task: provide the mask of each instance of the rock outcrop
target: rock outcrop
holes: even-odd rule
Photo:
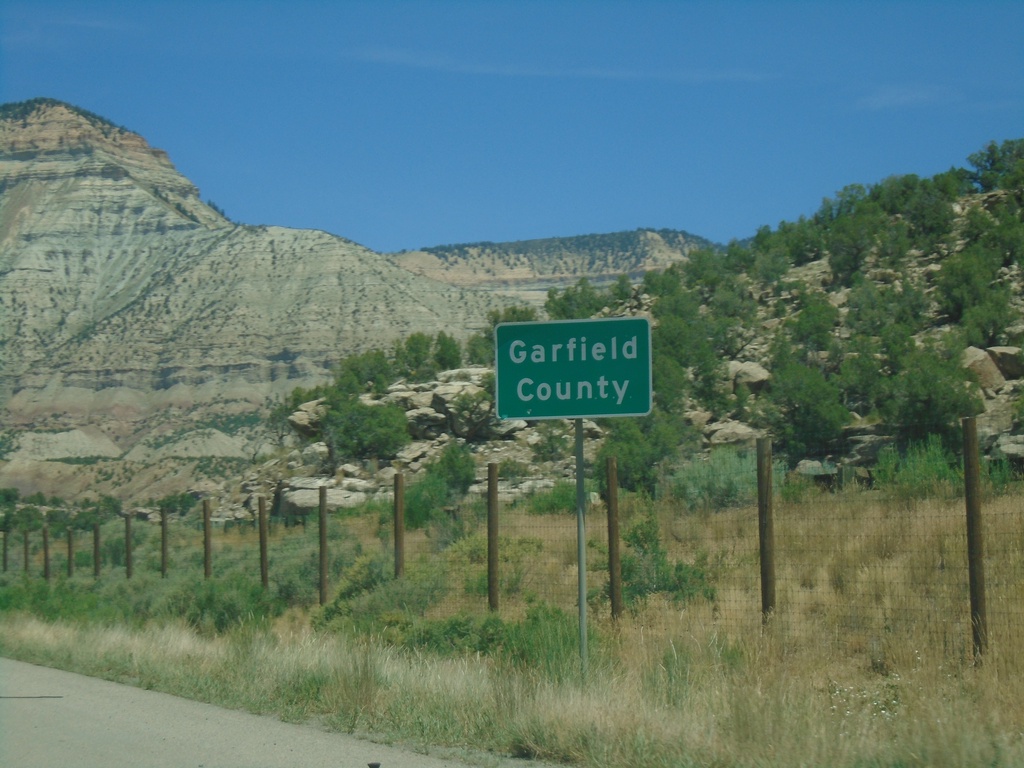
[[[42,99],[0,107],[0,409],[5,429],[65,432],[101,423],[106,436],[121,454],[168,426],[203,428],[203,415],[257,411],[269,398],[328,379],[332,365],[348,354],[388,345],[414,332],[444,332],[462,339],[483,326],[487,313],[513,301],[498,294],[455,287],[405,270],[391,258],[326,232],[236,224],[200,199],[199,190],[176,170],[166,153],[150,146],[142,137],[87,112],[56,101]]]

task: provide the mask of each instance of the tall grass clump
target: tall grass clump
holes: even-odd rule
[[[902,453],[894,447],[887,447],[880,452],[874,473],[875,485],[901,506],[905,507],[927,498],[951,499],[959,497],[963,491],[963,473],[962,466],[956,457],[946,449],[940,437],[931,435],[925,442],[911,443]]]

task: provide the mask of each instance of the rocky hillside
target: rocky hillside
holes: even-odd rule
[[[660,269],[685,261],[690,253],[697,249],[721,249],[717,245],[703,238],[681,231],[666,229],[640,229],[633,231],[499,243],[487,242],[440,246],[395,254],[395,259],[409,270],[463,287],[476,287],[513,292],[525,301],[532,303],[543,302],[550,287],[563,288],[585,277],[596,285],[610,283],[625,273],[635,280],[649,270]]]
[[[0,397],[7,454],[17,442],[11,430],[68,431],[88,425],[99,428],[123,453],[152,432],[152,423],[202,407],[220,415],[255,409],[270,395],[323,379],[338,358],[371,346],[386,345],[415,331],[465,336],[481,327],[488,312],[509,302],[498,294],[457,287],[412,273],[386,256],[325,232],[235,224],[201,200],[197,188],[177,171],[164,151],[150,147],[142,137],[83,110],[49,99],[0,106]],[[105,455],[111,448],[104,444],[88,455]]]

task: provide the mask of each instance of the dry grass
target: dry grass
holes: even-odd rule
[[[670,558],[691,562],[705,557],[717,591],[716,600],[679,604],[654,595],[614,626],[604,608],[590,612],[600,641],[587,679],[554,679],[486,657],[440,658],[311,631],[306,613],[291,612],[266,630],[240,630],[226,636],[202,638],[179,626],[139,630],[73,626],[7,617],[0,628],[0,647],[5,653],[293,719],[316,718],[341,729],[441,745],[457,745],[592,766],[1024,766],[1024,675],[1024,538],[1020,496],[988,500],[984,510],[990,647],[981,664],[974,664],[971,642],[963,502],[930,500],[897,510],[877,493],[814,496],[775,508],[777,606],[768,627],[761,626],[756,509],[747,508],[684,516],[671,502],[622,504],[624,528],[633,517],[652,511],[659,517]],[[502,616],[520,616],[529,593],[573,611],[576,592],[575,525],[572,516],[539,518],[512,509],[502,517],[502,537],[508,541],[540,541],[539,551],[523,547],[524,586],[503,598]],[[427,534],[418,534],[408,575],[414,579],[418,559],[434,557]],[[603,516],[594,513],[588,522],[597,552],[605,536]],[[372,546],[376,528],[367,525],[365,546]],[[460,580],[481,564],[465,565]]]

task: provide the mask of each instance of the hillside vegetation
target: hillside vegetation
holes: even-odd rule
[[[872,464],[882,447],[904,448],[934,436],[955,452],[961,417],[989,413],[994,424],[984,436],[990,449],[999,430],[1016,430],[1024,407],[1014,383],[988,390],[964,362],[965,349],[1018,344],[1024,336],[1021,266],[1024,259],[1024,139],[991,144],[968,158],[970,168],[954,168],[930,178],[897,175],[870,186],[850,185],[825,201],[813,216],[760,229],[752,240],[690,251],[685,261],[645,273],[636,286],[626,274],[605,288],[584,277],[568,287],[549,289],[543,311],[553,320],[648,310],[653,319],[655,411],[647,418],[608,420],[604,454],[618,456],[624,486],[652,492],[674,463],[708,447],[699,430],[710,422],[739,422],[770,437],[792,467],[805,458]],[[378,389],[386,386],[388,376],[428,377],[438,370],[430,345],[445,342],[445,362],[493,363],[492,330],[499,321],[537,319],[541,314],[528,306],[491,312],[487,326],[460,350],[454,340],[415,335],[375,361],[363,379],[367,359],[357,357],[341,362],[335,387],[354,398],[371,378]],[[522,245],[473,244],[435,249],[446,259],[468,258],[482,248],[507,255],[526,252]],[[639,235],[625,232],[622,239],[575,238],[574,247],[598,261],[614,240],[623,249]],[[754,362],[765,370],[766,380],[748,385],[734,378],[735,365]],[[850,457],[852,435],[872,437],[872,452]],[[566,247],[564,241],[534,241],[538,255]],[[296,394],[290,402],[331,393],[332,386]]]
[[[962,361],[965,348],[1018,344],[1024,335],[1020,274],[1024,252],[1024,139],[989,145],[969,158],[971,169],[955,168],[931,178],[898,175],[869,186],[851,185],[825,201],[815,216],[760,229],[749,243],[732,243],[724,253],[708,249],[693,252],[685,263],[644,275],[641,289],[653,298],[655,411],[648,419],[613,421],[610,453],[644,454],[636,457],[637,484],[650,484],[652,473],[646,469],[671,456],[685,440],[695,420],[735,419],[766,431],[793,464],[806,457],[842,456],[844,428],[871,425],[904,446],[934,433],[955,444],[958,417],[978,414],[993,406],[995,392],[984,392]],[[621,285],[603,293],[583,281],[569,291],[550,293],[546,308],[553,317],[586,317],[614,301]],[[758,362],[771,377],[758,392],[729,380],[729,362]]]

